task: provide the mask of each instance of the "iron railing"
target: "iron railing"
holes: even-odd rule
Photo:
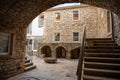
[[[86,36],[86,26],[84,26],[83,29],[82,37],[80,50],[79,57],[78,65],[77,70],[77,80],[81,80],[82,72],[82,68],[83,64],[82,66],[83,62],[84,51],[84,47]]]

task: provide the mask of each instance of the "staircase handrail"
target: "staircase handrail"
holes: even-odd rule
[[[78,63],[77,72],[77,80],[81,80],[82,72],[82,68],[83,64],[82,66],[83,62],[84,51],[84,47],[86,36],[86,26],[84,26],[83,29],[82,37],[80,46],[80,50]]]

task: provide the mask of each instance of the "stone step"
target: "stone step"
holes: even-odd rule
[[[88,75],[84,75],[83,78],[83,80],[117,80],[114,78],[110,78],[104,77],[94,76]]]
[[[84,55],[86,57],[106,57],[111,58],[109,57],[114,58],[120,58],[120,53],[93,53],[85,52]]]
[[[84,72],[84,75],[90,75],[95,76],[104,77],[113,78],[120,79],[120,71],[109,70],[101,69],[95,69],[87,68],[83,68]],[[98,80],[97,78],[96,80]]]
[[[86,41],[87,44],[104,44],[102,43],[107,44],[116,44],[115,41],[109,40],[103,40],[97,41],[99,40],[91,40],[93,41],[89,40],[91,41]]]
[[[31,61],[29,60],[25,60],[25,63],[29,63]]]
[[[36,66],[34,65],[26,67],[25,67],[24,71],[28,71],[36,68]]]
[[[27,63],[25,63],[25,67],[27,67],[33,65],[33,63],[31,62]]]
[[[92,47],[86,46],[85,49],[120,49],[120,47],[112,46],[94,46]]]
[[[87,62],[95,62],[108,63],[114,63],[119,64],[120,62],[120,58],[110,58],[98,57],[84,57],[84,61]]]
[[[101,48],[100,50],[100,48],[96,49],[92,48],[94,49],[84,49],[84,52],[88,52],[99,53],[120,53],[120,49],[105,49]]]
[[[109,40],[113,40],[110,38],[86,38],[86,41],[91,41],[89,40],[98,41],[102,41]]]
[[[115,43],[115,41],[111,40],[101,40],[97,41],[99,40],[94,40],[93,43]]]
[[[94,43],[93,46],[96,47],[94,46],[98,46],[102,47],[100,46],[105,47],[103,46],[108,47],[109,46],[114,47],[119,46],[115,43]]]
[[[84,67],[86,68],[99,69],[113,70],[115,70],[120,71],[120,64],[110,63],[106,63],[92,62],[84,62]]]
[[[83,65],[84,65],[82,71],[83,69],[83,80],[120,80],[120,47],[116,47],[118,46],[112,39],[108,38],[100,38],[102,39],[98,38],[100,39],[88,39],[86,40],[86,44],[84,50]]]

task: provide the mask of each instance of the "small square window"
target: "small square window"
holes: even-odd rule
[[[73,20],[78,20],[79,18],[79,12],[77,11],[73,11]]]
[[[55,19],[56,21],[60,21],[60,13],[55,13]]]
[[[78,41],[79,39],[79,33],[77,32],[73,32],[73,41]]]
[[[55,41],[60,41],[60,33],[55,33]]]

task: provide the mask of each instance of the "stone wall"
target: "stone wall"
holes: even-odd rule
[[[11,46],[12,44],[11,48],[12,46],[11,50],[12,49],[10,54],[8,55],[0,55],[0,80],[2,79],[3,80],[5,78],[16,75],[16,74],[24,72],[24,63],[25,49],[25,43],[26,35],[25,37],[26,33],[26,28],[22,27],[10,28],[0,27],[0,32],[5,33],[11,34],[12,36],[11,35],[12,41],[13,39]]]
[[[115,31],[114,34],[114,38],[119,46],[120,46],[120,18],[114,13],[112,13],[112,19],[113,23],[112,21],[113,30]]]
[[[44,20],[45,26],[44,24],[45,28],[43,37],[43,43],[56,43],[54,40],[55,36],[55,33],[60,33],[60,41],[58,42],[57,43],[79,43],[81,40],[81,38],[83,27],[85,24],[87,28],[87,38],[106,38],[108,33],[107,31],[108,25],[108,19],[107,10],[105,9],[98,8],[91,6],[81,6],[83,7],[78,7],[60,9],[52,10],[53,9],[44,12]],[[79,12],[79,20],[75,21],[73,19],[72,15],[74,10],[78,10]],[[73,32],[79,32],[79,41],[73,41]],[[55,13],[58,12],[61,14],[61,18],[60,21],[56,21],[55,18]]]
[[[108,30],[108,26],[110,29],[109,22],[109,17],[108,10],[104,10],[100,8],[96,8],[98,9],[98,25],[95,27],[98,27],[98,36],[99,38],[103,38],[108,37],[108,32],[109,34]]]

